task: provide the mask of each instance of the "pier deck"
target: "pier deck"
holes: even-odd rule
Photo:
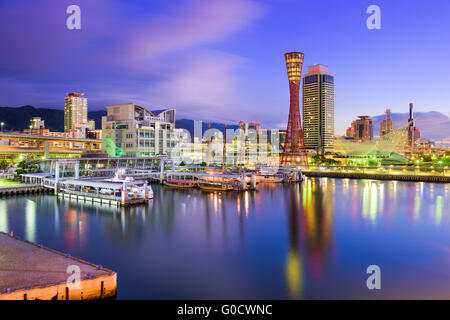
[[[116,273],[112,271],[93,264],[38,245],[0,232],[0,300],[33,300],[37,299],[44,300],[87,300],[111,297],[116,295]],[[67,272],[69,266],[74,266],[81,268],[79,288],[68,285],[67,281],[72,274]]]

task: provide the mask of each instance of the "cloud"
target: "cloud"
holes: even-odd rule
[[[212,50],[203,50],[203,51],[188,55],[184,55],[182,59],[174,57],[171,64],[163,67],[165,79],[144,89],[142,96],[147,97],[151,100],[151,104],[168,104],[172,106],[180,106],[184,107],[184,113],[203,119],[217,119],[218,115],[220,119],[235,116],[241,106],[240,101],[240,93],[237,87],[233,71],[245,60],[241,57]]]
[[[45,103],[62,105],[65,91],[86,91],[90,106],[98,107],[110,104],[129,102],[156,104],[160,106],[186,107],[185,113],[197,107],[197,114],[213,114],[221,111],[228,111],[241,100],[235,72],[244,58],[228,53],[210,49],[208,45],[218,43],[250,25],[264,13],[262,7],[253,0],[196,0],[174,1],[163,8],[145,2],[132,4],[119,0],[76,1],[81,9],[81,30],[67,30],[65,25],[66,9],[73,2],[65,0],[57,1],[43,0],[38,3],[33,1],[22,1],[20,5],[13,1],[3,2],[0,6],[0,42],[4,44],[4,49],[0,53],[0,82],[11,82],[12,91],[4,90],[1,104],[25,103],[40,106]],[[28,96],[32,101],[24,102]]]

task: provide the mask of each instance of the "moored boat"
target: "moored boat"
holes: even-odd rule
[[[226,183],[215,182],[205,181],[200,181],[198,184],[198,185],[201,190],[208,191],[230,191],[234,190],[233,185]]]
[[[193,176],[179,173],[168,173],[165,178],[166,179],[162,182],[166,187],[175,188],[185,189],[188,188],[193,188],[197,187],[197,184],[198,180],[194,177]]]
[[[283,181],[283,176],[277,175],[257,175],[255,176],[257,184],[258,183],[282,183]]]
[[[163,182],[165,186],[175,188],[195,188],[197,185],[198,184],[194,181],[172,180],[166,180]]]

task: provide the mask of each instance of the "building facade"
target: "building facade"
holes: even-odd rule
[[[124,155],[129,156],[149,156],[166,155],[176,157],[180,156],[176,151],[176,143],[178,139],[178,132],[175,128],[175,109],[171,109],[151,111],[136,104],[131,103],[121,105],[107,106],[107,116],[102,117],[102,133],[103,139],[109,139],[109,145],[113,142],[120,154],[110,156]],[[108,143],[103,143],[104,149],[110,153],[107,149]]]
[[[347,129],[346,133],[347,137],[350,137],[357,141],[364,142],[373,140],[374,136],[373,135],[373,120],[368,116],[359,116],[357,120],[353,121],[350,128]]]
[[[394,124],[392,120],[391,119],[391,113],[390,109],[387,109],[386,112],[386,119],[381,121],[380,124],[380,136],[383,136],[392,132],[393,130],[394,132]]]
[[[65,99],[64,118],[64,132],[71,132],[79,125],[88,124],[87,113],[87,98],[84,97],[84,94],[76,93],[68,93],[68,95]]]
[[[333,152],[334,148],[334,75],[328,72],[328,67],[323,65],[318,64],[308,67],[308,73],[304,75],[303,84],[303,125],[305,146],[308,151],[313,150],[320,154],[324,154],[327,152]]]

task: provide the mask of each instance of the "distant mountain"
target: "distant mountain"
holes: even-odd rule
[[[45,120],[45,126],[52,131],[64,131],[64,110],[44,108],[36,108],[32,106],[23,106],[18,108],[6,107],[0,107],[0,121],[5,123],[4,130],[11,131],[17,131],[25,129],[29,127],[31,117],[39,117],[43,120]],[[106,111],[100,110],[102,111],[94,111],[88,112],[88,119],[93,119],[96,123],[96,128],[101,128],[101,117],[106,115]]]
[[[22,130],[28,128],[32,117],[41,117],[45,122],[46,127],[53,131],[64,131],[64,111],[59,109],[41,108],[37,108],[28,105],[16,108],[8,107],[0,107],[0,122],[5,122],[4,129],[9,131]],[[450,141],[450,118],[442,113],[433,111],[429,112],[417,112],[413,115],[416,119],[416,126],[421,130],[422,138],[443,141],[445,140]],[[176,127],[188,130],[193,138],[194,132],[194,120],[188,119],[180,119],[176,121]],[[408,113],[394,113],[390,115],[394,122],[395,128],[399,128],[407,123]],[[88,118],[96,121],[96,128],[101,128],[101,118],[106,115],[106,110],[92,111],[88,113]],[[213,128],[223,131],[224,123],[202,121],[202,133],[207,130],[209,125]],[[374,123],[374,135],[379,136],[380,122],[385,118],[385,114],[373,117]],[[238,125],[228,125],[229,128],[234,130],[238,128]]]
[[[185,129],[190,132],[191,137],[194,137],[194,120],[188,119],[179,119],[181,120],[176,120],[176,121],[175,127],[178,128]],[[207,130],[209,125],[212,129],[217,129],[223,132],[224,128],[224,124],[222,123],[212,122],[202,121],[202,134]],[[226,128],[235,130],[239,128],[239,126],[237,125],[228,125]]]
[[[415,125],[421,130],[421,134],[423,139],[431,139],[441,141],[445,140],[450,141],[450,118],[447,116],[439,112],[432,111],[430,112],[415,112],[414,117],[416,120]],[[394,127],[397,129],[407,124],[407,122],[409,115],[408,113],[392,113],[391,118],[394,123]],[[374,135],[378,137],[380,130],[380,122],[385,119],[385,114],[373,117],[374,125]]]
[[[45,108],[37,108],[27,105],[28,106],[16,107],[0,107],[0,121],[5,123],[4,130],[11,131],[19,131],[28,128],[32,117],[39,117],[43,120],[45,120],[45,126],[52,131],[64,131],[64,110]],[[189,131],[192,138],[194,133],[194,120],[188,119],[176,120],[176,127],[185,129]],[[93,119],[96,123],[96,128],[101,128],[101,120],[102,116],[106,116],[106,110],[88,112],[88,119]],[[202,133],[207,130],[209,125],[213,128],[223,131],[224,124],[213,122],[202,122]],[[238,125],[229,125],[228,128],[233,129],[237,129]]]

